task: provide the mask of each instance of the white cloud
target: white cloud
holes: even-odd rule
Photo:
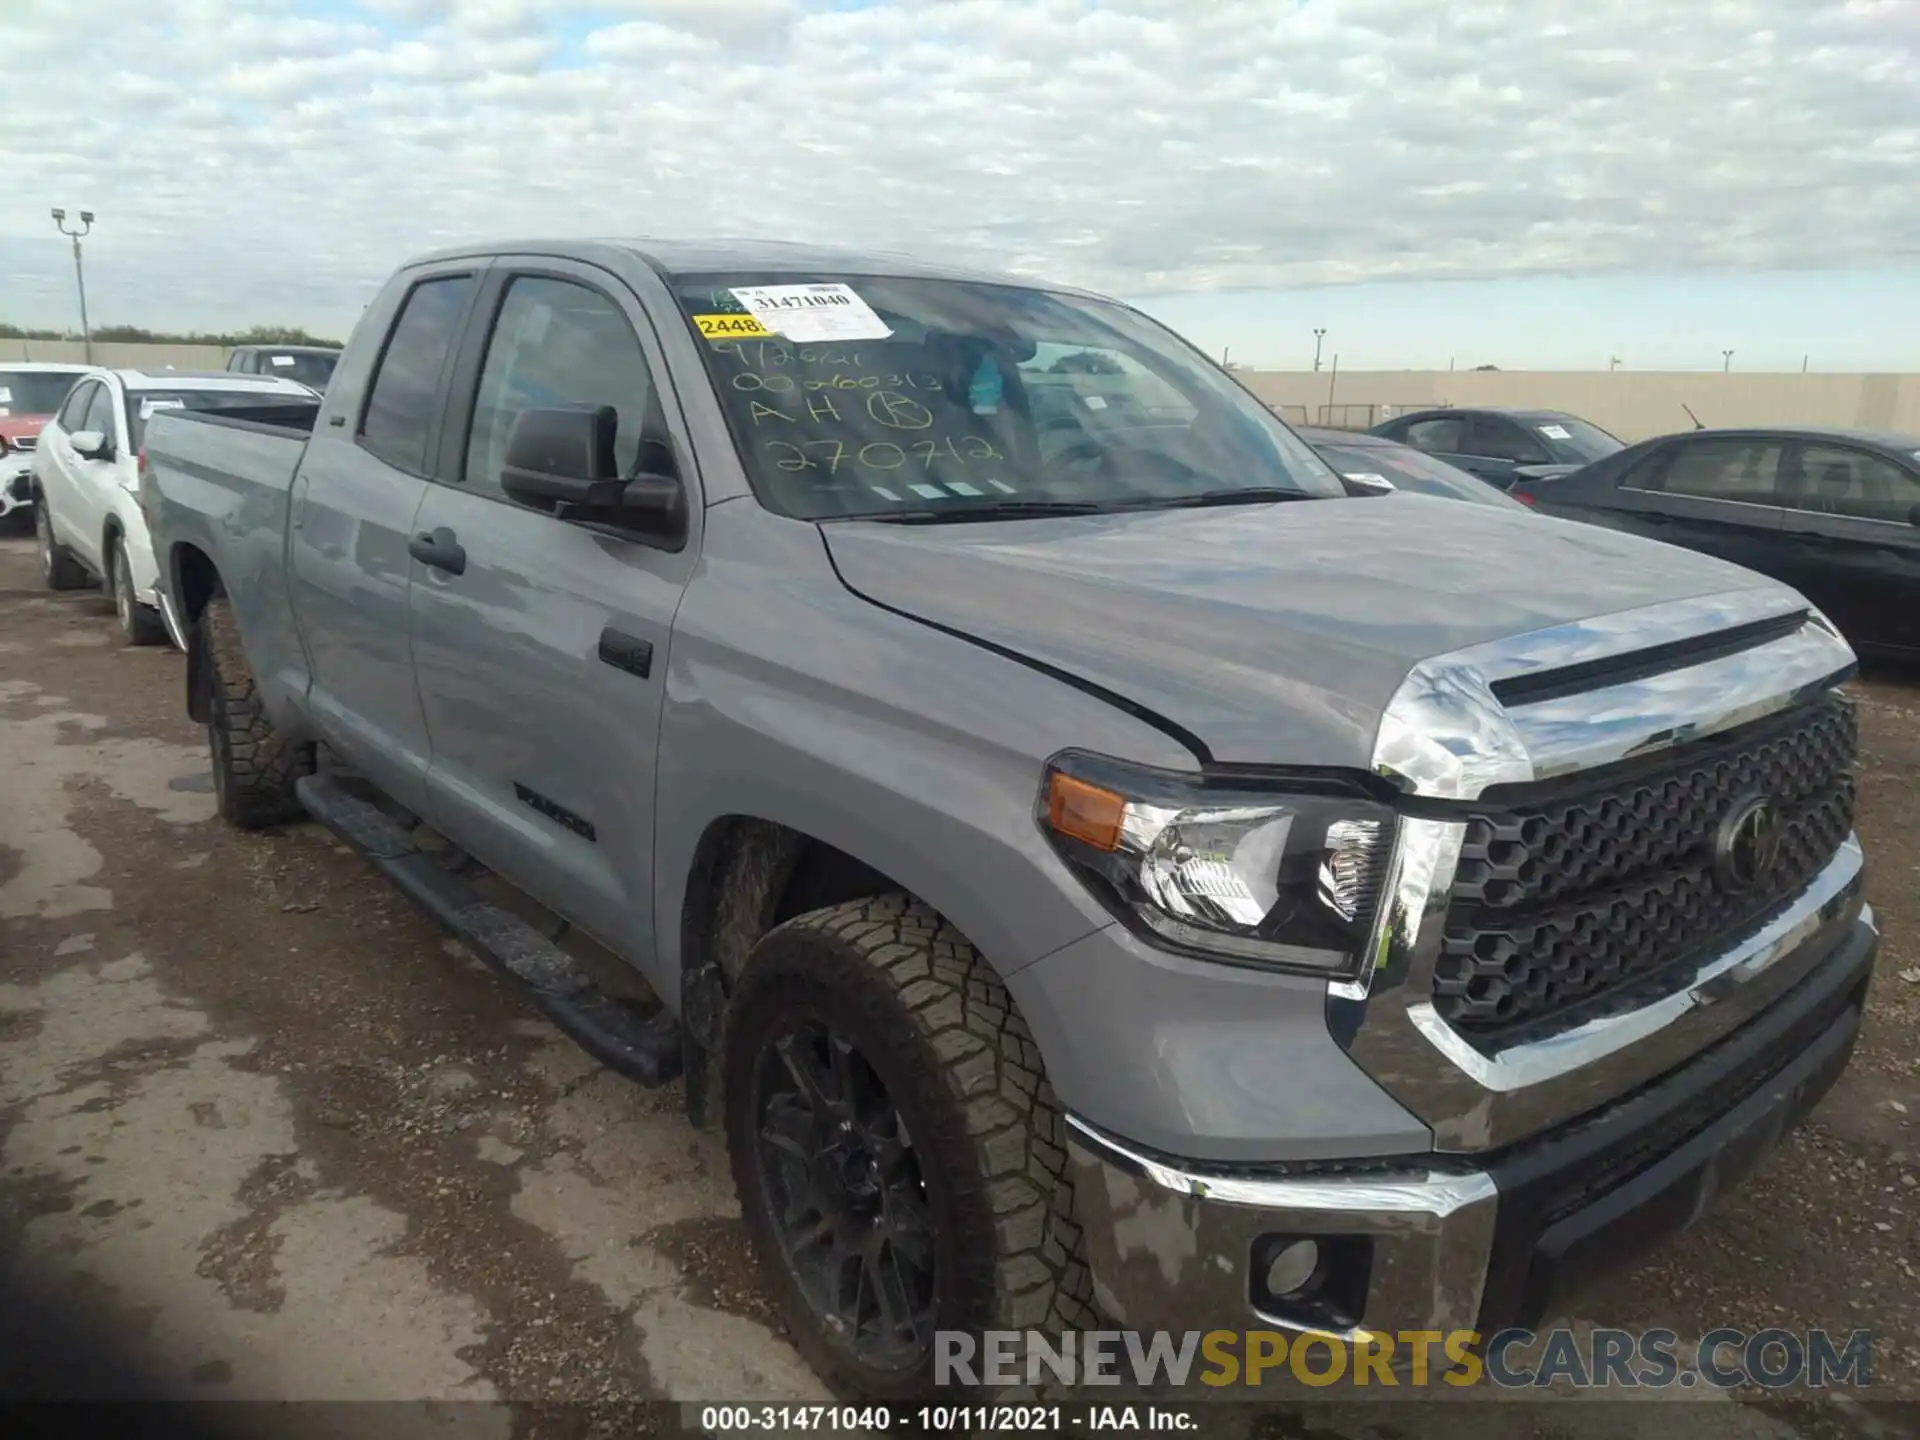
[[[617,8],[632,11],[663,25],[689,32],[733,39],[749,39],[784,30],[800,16],[797,0],[613,0]]]
[[[587,37],[586,46],[589,56],[614,63],[646,63],[693,55],[719,55],[722,49],[717,40],[650,21],[636,21],[611,26],[594,31]]]
[[[45,215],[50,203],[100,212],[87,260],[93,313],[109,321],[207,327],[282,318],[345,329],[383,275],[408,254],[457,239],[535,233],[753,233],[932,253],[1129,293],[1377,278],[1714,267],[1874,264],[1913,251],[1920,231],[1920,5],[1889,0],[1629,0],[1525,10],[1491,0],[1113,0],[869,0],[863,8],[797,0],[308,0],[297,14],[278,0],[0,0],[0,52],[14,58],[0,110],[9,156],[0,201],[0,320],[66,324],[70,308],[69,254]],[[81,93],[57,58],[83,32],[94,82]]]

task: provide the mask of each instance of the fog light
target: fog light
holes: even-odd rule
[[[1283,1246],[1273,1257],[1268,1267],[1266,1282],[1268,1292],[1274,1299],[1287,1299],[1306,1289],[1315,1280],[1320,1262],[1320,1248],[1316,1241],[1309,1239],[1297,1239]]]

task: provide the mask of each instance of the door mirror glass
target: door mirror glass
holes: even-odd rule
[[[619,476],[616,455],[618,416],[613,406],[526,410],[517,417],[510,435],[500,478],[501,489],[513,500],[553,513],[557,518],[596,522],[666,536],[684,531],[686,494],[679,479],[649,470],[630,477]]]
[[[102,432],[95,430],[82,430],[73,433],[69,438],[74,451],[83,459],[96,460],[109,458],[110,442]]]

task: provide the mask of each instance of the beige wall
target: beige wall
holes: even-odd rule
[[[95,364],[117,368],[197,370],[224,370],[228,349],[217,345],[155,344],[96,342],[93,347]],[[54,363],[85,363],[85,346],[79,341],[0,339],[0,362],[27,360]]]
[[[1777,424],[1877,428],[1920,434],[1920,374],[1802,374],[1658,372],[1438,372],[1426,371],[1314,373],[1243,370],[1238,377],[1292,421],[1364,427],[1402,411],[1434,405],[1533,407],[1561,410],[1580,416],[1629,441],[1692,427],[1683,403],[1708,427]]]
[[[1793,374],[1690,372],[1453,372],[1411,371],[1293,372],[1242,370],[1236,373],[1256,393],[1292,421],[1365,427],[1402,411],[1442,404],[1548,408],[1577,414],[1629,441],[1691,427],[1683,402],[1708,426],[1795,424],[1891,429],[1920,435],[1920,374]],[[94,345],[95,363],[118,367],[224,370],[227,350],[219,346],[100,343]],[[0,340],[0,360],[80,362],[84,354],[80,341]]]

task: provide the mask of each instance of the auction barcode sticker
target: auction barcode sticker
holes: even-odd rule
[[[851,287],[843,283],[815,283],[803,285],[732,287],[731,294],[765,327],[795,342],[806,343],[839,340],[888,339],[893,332]]]

